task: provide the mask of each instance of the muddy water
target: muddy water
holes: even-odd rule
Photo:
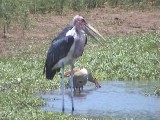
[[[73,114],[78,114],[84,116],[90,116],[94,117],[99,118],[111,117],[121,119],[127,119],[154,120],[160,120],[160,97],[154,95],[154,92],[155,88],[160,86],[160,82],[151,81],[153,82],[145,81],[146,82],[130,81],[125,82],[123,81],[110,81],[108,82],[102,82],[101,85],[102,87],[96,89],[93,84],[88,84],[84,87],[84,91],[80,93],[77,92],[74,96],[75,112],[74,110]],[[49,93],[39,95],[45,100],[46,104],[45,105],[40,108],[47,111],[60,112],[61,112],[62,104],[62,97],[59,91],[59,90]],[[66,90],[65,99],[65,113],[71,114],[71,109],[70,90],[68,89]]]

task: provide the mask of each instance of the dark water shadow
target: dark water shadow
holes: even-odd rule
[[[84,91],[80,93],[78,91],[74,96],[75,111],[72,113],[76,115],[76,114],[86,116],[90,116],[98,118],[103,118],[107,116],[116,118],[125,119],[130,119],[151,120],[160,120],[160,97],[154,95],[154,89],[158,86],[160,85],[160,82],[154,81],[146,81],[141,83],[140,81],[110,81],[108,82],[103,82],[101,83],[102,87],[100,88],[94,88],[94,85],[90,84],[84,87]],[[40,108],[47,111],[60,112],[61,112],[62,104],[62,98],[61,94],[58,90],[50,93],[42,94],[39,96],[46,101],[45,105]],[[71,109],[70,91],[68,88],[65,93],[65,113],[70,114],[72,114]]]

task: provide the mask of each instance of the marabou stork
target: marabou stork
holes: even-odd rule
[[[60,68],[62,68],[61,84],[62,96],[62,110],[64,113],[64,94],[65,90],[64,81],[64,66],[67,65],[71,65],[71,77],[70,81],[71,91],[72,112],[74,111],[73,94],[73,72],[74,64],[75,60],[83,54],[84,48],[87,42],[87,34],[94,38],[96,40],[100,42],[96,36],[95,36],[96,34],[101,38],[104,40],[103,36],[96,30],[90,25],[88,24],[82,16],[76,15],[73,19],[73,24],[68,26],[52,41],[51,45],[48,50],[47,57],[46,59],[43,73],[46,75],[46,79],[52,80],[55,74],[60,71]]]

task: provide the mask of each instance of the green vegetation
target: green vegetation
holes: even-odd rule
[[[114,7],[117,7],[119,5],[126,6],[130,7],[143,8],[147,6],[159,6],[160,4],[160,0],[107,0],[108,3]]]
[[[14,119],[23,119],[27,120],[40,119],[60,119],[74,119],[79,117],[56,113],[46,112],[39,110],[39,106],[44,104],[44,101],[38,98],[36,94],[40,92],[44,92],[55,89],[59,87],[59,78],[58,74],[53,81],[47,81],[42,74],[44,62],[45,57],[44,54],[48,46],[37,46],[37,47],[22,51],[17,51],[13,46],[12,51],[16,53],[15,57],[0,57],[0,79],[1,77],[0,86],[0,92],[1,90],[0,99],[0,118],[9,120]],[[93,43],[89,43],[86,47],[85,51],[82,57],[77,61],[76,66],[85,66],[91,69],[97,79],[102,80],[108,80],[112,79],[123,80],[160,80],[160,61],[159,34],[149,34],[147,35],[110,37],[106,38],[107,43],[102,46]],[[34,51],[39,51],[40,54],[35,53]]]
[[[106,0],[77,0],[38,0],[0,0],[0,25],[3,26],[3,37],[5,38],[10,25],[10,24],[14,24],[17,28],[17,26],[22,28],[23,31],[28,28],[30,24],[29,15],[32,14],[42,14],[49,13],[62,14],[65,8],[66,9],[81,10],[93,8],[102,6]],[[78,4],[76,3],[79,2]]]
[[[154,92],[155,95],[160,96],[160,88],[157,88]]]
[[[59,88],[59,77],[60,76],[56,75],[53,81],[47,81],[42,74],[45,56],[45,53],[48,47],[47,45],[41,45],[33,47],[29,49],[23,48],[23,50],[16,49],[16,46],[10,46],[10,51],[15,54],[14,57],[6,56],[8,57],[2,56],[0,58],[0,117],[3,120],[12,120],[16,119],[21,120],[32,120],[36,119],[40,120],[44,120],[81,119],[81,116],[74,116],[57,113],[46,112],[39,110],[39,106],[44,104],[43,100],[39,98],[37,94],[41,92],[45,92]],[[159,42],[160,34],[147,34],[149,35],[107,37],[106,39],[107,43],[102,46],[89,42],[82,57],[77,61],[76,66],[83,66],[87,67],[92,70],[95,77],[99,80],[144,80],[160,80],[160,47]],[[160,0],[6,0],[0,0],[0,28],[3,28],[3,33],[3,37],[6,37],[6,33],[10,27],[11,23],[15,25],[12,27],[22,28],[23,31],[30,26],[30,21],[29,16],[32,14],[45,14],[47,13],[62,14],[64,10],[70,9],[79,11],[82,10],[86,10],[94,8],[103,6],[105,2],[115,7],[119,5],[132,6],[136,6],[143,7],[144,5],[159,6],[160,4]],[[156,93],[159,94],[159,88],[157,88]],[[77,1],[80,3],[77,5]]]
[[[96,50],[94,46],[89,46],[89,51],[88,49],[77,64],[81,64],[86,66],[92,70],[99,80],[100,79],[107,79],[128,80],[132,80],[136,79],[141,80],[160,80],[160,66],[159,68],[160,61],[159,40],[159,35],[157,34],[150,34],[146,35],[136,36],[125,37],[123,36],[107,38],[107,43],[102,47],[98,47],[100,48]]]

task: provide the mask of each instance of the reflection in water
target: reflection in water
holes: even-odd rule
[[[84,91],[80,93],[79,92],[75,93],[74,98],[75,110],[73,114],[79,114],[88,116],[92,116],[100,118],[102,118],[106,116],[114,117],[123,119],[127,119],[131,118],[149,120],[159,120],[160,116],[160,98],[156,96],[153,95],[154,89],[158,86],[156,85],[160,85],[159,82],[148,82],[148,81],[141,83],[136,81],[132,82],[114,81],[109,81],[111,82],[107,82],[101,83],[103,87],[97,89],[90,85],[84,86]],[[55,91],[51,94],[42,94],[41,97],[46,101],[46,105],[41,107],[41,109],[49,111],[60,112],[61,112],[62,102],[62,97],[60,93],[61,92]],[[66,89],[65,102],[65,108],[66,108],[65,112],[67,113],[71,113],[71,106],[70,93],[69,88],[67,91]]]

